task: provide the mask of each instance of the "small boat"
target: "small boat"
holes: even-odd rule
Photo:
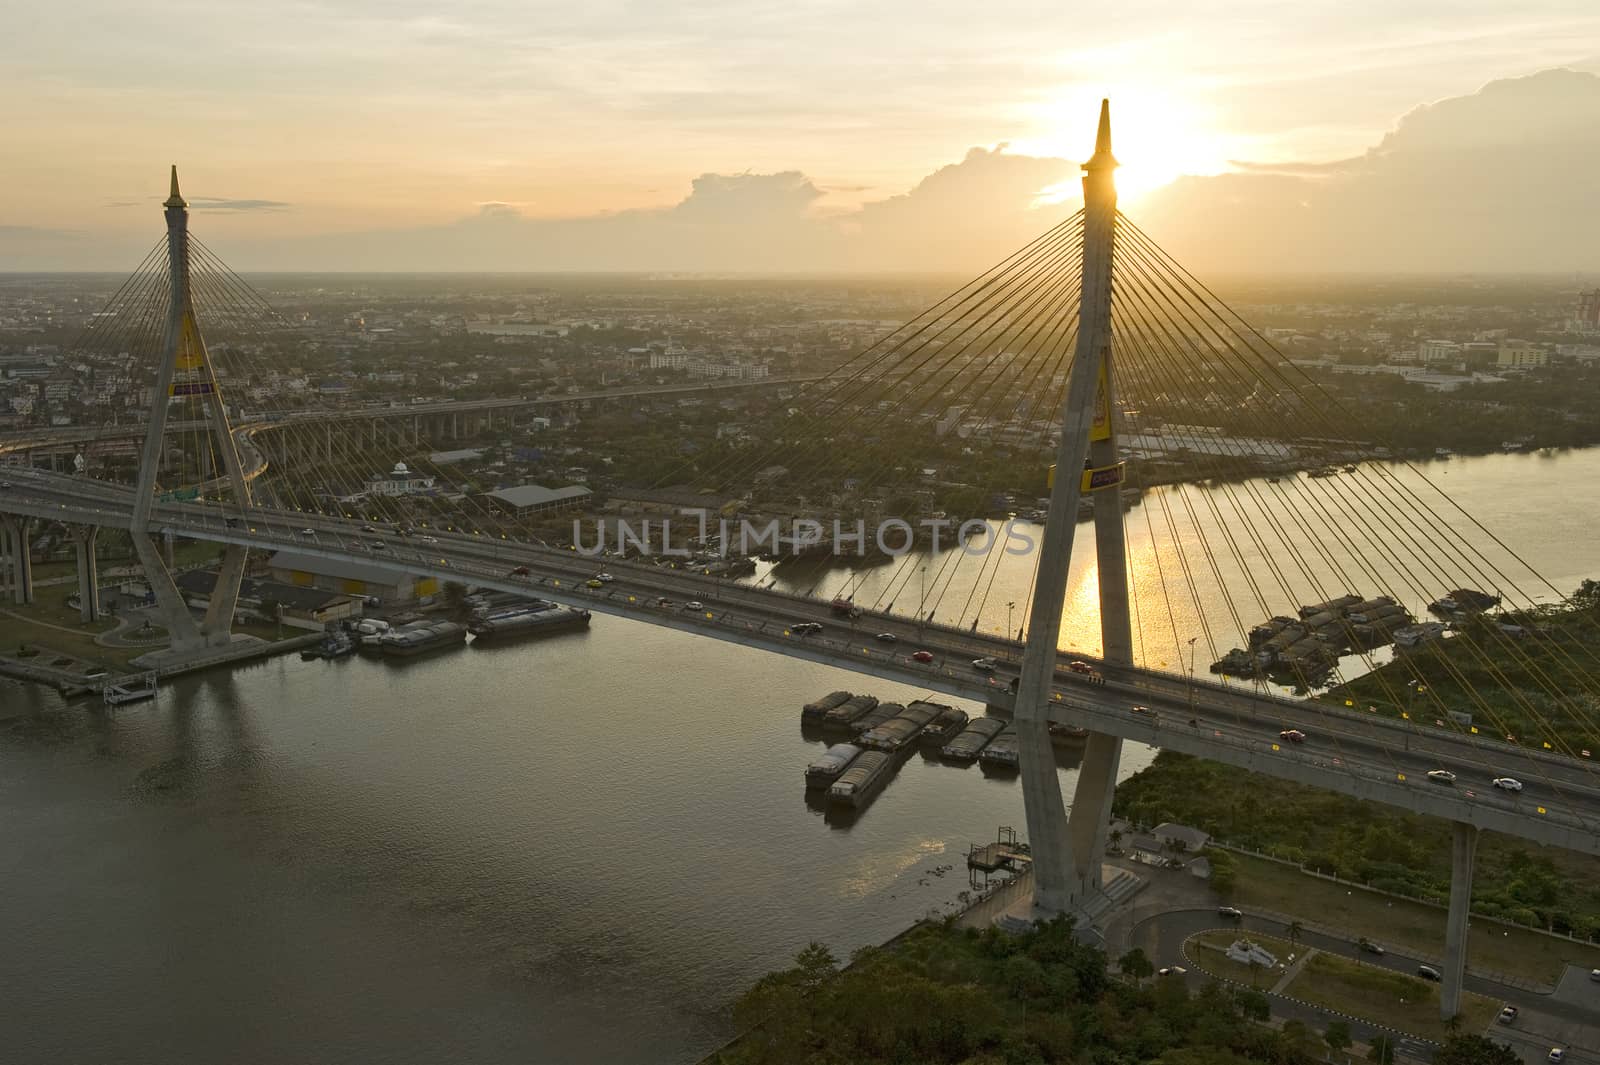
[[[1011,770],[1018,768],[1019,762],[1019,737],[1011,727],[1007,726],[1003,731],[996,735],[978,756],[980,764],[987,768]]]

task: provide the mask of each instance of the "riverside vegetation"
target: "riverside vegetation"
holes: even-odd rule
[[[1070,920],[1058,919],[1021,935],[957,928],[950,920],[920,924],[888,947],[862,949],[842,969],[827,947],[814,942],[798,955],[794,966],[765,976],[734,1005],[735,1020],[745,1035],[712,1057],[707,1065],[1029,1065],[1062,1062],[1107,1065],[1136,1062],[1163,1065],[1310,1065],[1350,1046],[1348,1026],[1338,1021],[1319,1033],[1296,1020],[1268,1027],[1270,1000],[1262,992],[1210,982],[1192,994],[1181,980],[1155,976],[1150,961],[1137,949],[1117,961],[1115,977],[1102,950],[1075,941]],[[1475,1037],[1454,1040],[1440,1053],[1454,1065],[1511,1065],[1504,1048]],[[1392,1062],[1394,1046],[1381,1040],[1368,1060]]]

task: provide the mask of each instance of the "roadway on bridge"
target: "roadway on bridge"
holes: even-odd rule
[[[1008,709],[1013,699],[1006,687],[1022,652],[1017,641],[876,612],[851,620],[835,617],[826,602],[660,565],[596,558],[542,545],[430,530],[403,539],[347,518],[256,509],[239,518],[212,504],[160,503],[152,521],[179,536],[391,565],[402,570],[550,599],[830,665]],[[1107,668],[1101,685],[1070,671],[1067,663],[1084,655],[1063,651],[1052,695],[1051,719],[1157,746],[1216,759],[1229,764],[1589,853],[1600,853],[1600,783],[1591,764],[1443,728],[1426,727],[1325,704],[1272,697],[1242,688],[1139,668]],[[0,510],[79,523],[128,528],[132,498],[129,488],[34,471],[14,471],[0,495]],[[1502,793],[1488,783],[1509,773],[1527,784],[1522,794]],[[1427,771],[1442,768],[1458,775],[1454,788],[1428,783]],[[970,664],[978,656],[998,659],[995,674],[981,673]],[[1308,734],[1305,743],[1284,743],[1278,733],[1288,727]],[[596,589],[586,584],[602,566],[615,577]],[[797,622],[816,622],[823,631],[804,636]],[[921,649],[934,657],[924,664],[911,656]],[[877,633],[893,634],[893,644],[874,639]]]

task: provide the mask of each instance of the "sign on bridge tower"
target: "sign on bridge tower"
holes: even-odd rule
[[[1027,824],[1033,853],[1034,911],[1039,916],[1092,910],[1097,903],[1112,793],[1121,752],[1121,739],[1106,734],[1090,732],[1069,818],[1062,797],[1048,734],[1048,703],[1053,684],[1079,497],[1085,480],[1075,474],[1087,466],[1106,470],[1117,466],[1111,315],[1116,197],[1108,101],[1102,101],[1094,156],[1083,166],[1084,224],[1079,319],[1073,363],[1061,417],[1063,428],[1055,460],[1061,475],[1053,480],[1018,686],[1015,716]],[[1104,661],[1110,665],[1132,664],[1132,653],[1125,549],[1119,492],[1110,489],[1093,493],[1094,519]]]
[[[249,483],[244,476],[213,363],[195,310],[187,204],[181,194],[174,164],[169,197],[164,204],[167,227],[167,310],[165,327],[157,361],[150,419],[140,458],[132,524],[134,548],[142,564],[175,651],[184,652],[208,646],[224,646],[231,640],[231,625],[247,551],[237,544],[226,546],[204,621],[195,623],[151,535],[159,530],[161,504],[203,498],[229,501],[236,510],[251,504]],[[194,430],[168,436],[175,412],[178,421]]]

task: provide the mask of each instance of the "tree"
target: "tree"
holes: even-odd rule
[[[1258,991],[1242,991],[1235,997],[1241,1012],[1247,1019],[1265,1023],[1270,1017],[1270,1003],[1267,996]]]
[[[1477,1034],[1454,1035],[1434,1055],[1434,1065],[1517,1065],[1520,1059],[1510,1047]]]
[[[1120,829],[1113,829],[1109,834],[1110,849],[1114,853],[1120,853],[1121,849],[1120,845],[1123,835]]]
[[[1291,945],[1298,945],[1304,931],[1303,925],[1300,921],[1296,920],[1290,922],[1287,927],[1286,932]]]
[[[1148,958],[1142,948],[1134,947],[1122,956],[1118,962],[1119,971],[1137,982],[1141,981],[1154,973],[1154,966]]]
[[[1369,1046],[1368,1060],[1378,1065],[1393,1065],[1395,1054],[1394,1042],[1389,1036],[1380,1034],[1374,1037]]]
[[[1251,978],[1251,985],[1253,989],[1257,986],[1260,972],[1263,967],[1261,962],[1252,955],[1248,962]]]
[[[1323,1034],[1323,1040],[1332,1051],[1340,1051],[1348,1049],[1352,1045],[1352,1041],[1348,1022],[1337,1020],[1329,1023]]]
[[[467,590],[465,585],[459,582],[449,581],[443,586],[443,594],[448,613],[454,620],[462,620],[470,613],[470,609],[466,601],[467,597]]]

